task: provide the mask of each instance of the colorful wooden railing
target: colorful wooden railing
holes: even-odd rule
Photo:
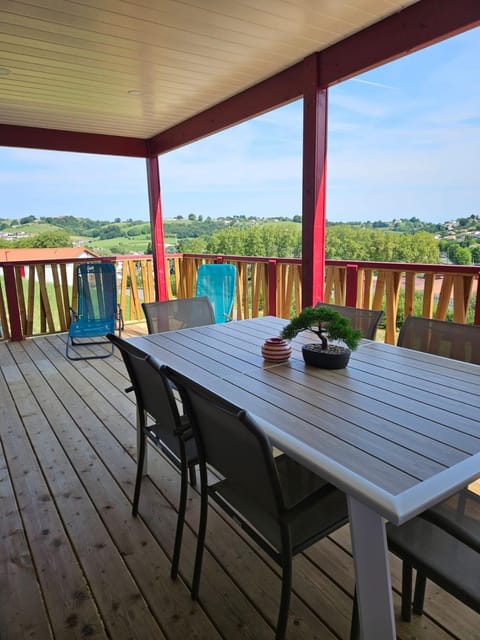
[[[385,310],[385,342],[394,343],[397,335],[397,316],[402,292],[402,311],[404,316],[415,310],[416,300],[421,299],[420,313],[424,316],[444,319],[450,310],[454,321],[467,322],[469,310],[473,307],[473,322],[480,324],[479,266],[468,266],[336,261],[327,260],[324,300],[340,304]],[[194,296],[195,292],[197,268],[203,262],[229,262],[236,266],[238,275],[234,314],[237,320],[269,314],[287,318],[301,310],[301,285],[302,267],[300,259],[235,256],[215,256],[200,254],[171,254],[166,256],[167,289],[169,298]],[[24,264],[9,262],[0,263],[0,325],[4,339],[20,340],[30,336],[68,331],[70,319],[70,308],[76,308],[76,294],[73,273],[76,264],[65,260],[38,262]],[[118,274],[118,297],[126,322],[143,320],[141,303],[155,300],[152,256],[118,256],[99,260],[116,262]]]

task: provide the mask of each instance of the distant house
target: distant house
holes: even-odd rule
[[[0,262],[19,262],[24,264],[30,261],[41,261],[46,263],[58,260],[71,260],[72,262],[78,259],[91,258],[98,258],[98,255],[90,250],[83,247],[75,247],[71,248],[22,248],[0,249]],[[72,285],[73,279],[73,264],[66,265],[68,283]],[[45,278],[47,282],[52,282],[53,278],[51,268],[47,264],[45,271]],[[22,276],[25,277],[26,273],[25,267],[22,265]]]

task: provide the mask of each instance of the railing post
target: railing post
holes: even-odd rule
[[[277,281],[276,277],[277,271],[277,262],[273,259],[268,259],[268,311],[269,315],[273,316],[277,316]]]
[[[358,264],[347,264],[346,269],[346,293],[345,302],[346,306],[357,307],[358,291]]]
[[[476,325],[480,325],[480,270],[477,275],[477,290],[475,307],[474,320],[474,324]]]
[[[10,335],[12,341],[20,341],[24,339],[22,328],[17,291],[16,287],[15,268],[13,265],[3,265],[5,288],[10,324]]]

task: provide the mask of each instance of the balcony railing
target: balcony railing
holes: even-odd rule
[[[411,313],[439,319],[450,317],[455,321],[480,323],[479,266],[469,266],[341,261],[327,260],[324,300],[340,304],[385,310],[385,341],[393,344],[396,340],[398,316],[403,317]],[[47,263],[37,261],[26,263],[0,262],[0,327],[4,338],[18,340],[26,337],[67,331],[70,320],[70,308],[76,308],[76,289],[73,285],[74,267],[82,261],[55,260]],[[302,308],[301,274],[302,267],[300,259],[192,254],[171,254],[166,257],[166,272],[169,276],[167,284],[169,298],[193,296],[195,292],[196,274],[199,265],[204,262],[232,262],[237,268],[237,288],[234,315],[238,319],[268,315],[275,315],[288,318]],[[152,256],[118,256],[100,259],[117,264],[118,282],[118,297],[126,322],[143,320],[141,301],[149,302],[155,299]]]

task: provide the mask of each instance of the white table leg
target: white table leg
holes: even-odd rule
[[[396,640],[390,571],[385,525],[384,519],[377,513],[354,498],[348,496],[348,503],[352,544],[355,568],[360,627],[362,640]]]

